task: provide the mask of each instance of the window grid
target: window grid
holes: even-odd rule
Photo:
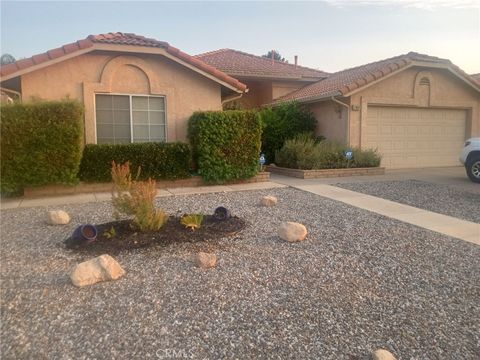
[[[115,121],[115,111],[129,111],[130,139],[130,143],[139,142],[166,141],[167,136],[166,131],[166,102],[164,96],[137,95],[117,94],[96,94],[96,116],[97,142],[99,142],[98,129],[99,125],[109,125],[113,126],[113,137],[107,137],[105,136],[101,138],[101,143],[120,143],[123,138],[116,136],[116,126],[123,123]],[[137,114],[142,112],[146,113],[146,122],[136,122],[135,126],[145,126],[148,134],[148,138],[142,137],[140,138],[135,136],[134,119],[134,110]],[[98,115],[98,111],[111,111],[111,122],[99,122],[97,119]],[[115,98],[119,99],[121,97],[128,97],[129,108],[115,108]],[[147,100],[147,109],[134,109],[133,102],[134,102],[134,98]],[[109,97],[110,106],[107,108],[97,106],[99,97]],[[159,123],[152,124],[152,113],[164,114]],[[152,99],[162,99],[160,109],[152,109]],[[160,133],[159,137],[152,136],[152,126],[164,129]]]

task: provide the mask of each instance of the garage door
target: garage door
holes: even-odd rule
[[[455,166],[460,165],[458,158],[465,140],[466,110],[382,107],[369,106],[366,127],[362,143],[362,148],[377,148],[382,155],[382,166],[389,168],[403,168],[449,166]]]

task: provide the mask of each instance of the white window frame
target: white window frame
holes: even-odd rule
[[[148,94],[138,94],[116,93],[108,93],[98,92],[93,94],[94,112],[94,122],[95,140],[95,144],[99,143],[98,142],[97,135],[97,114],[96,95],[101,95],[124,96],[129,96],[130,124],[130,143],[134,143],[133,138],[133,116],[132,97],[145,97],[149,98],[150,97],[163,98],[165,107],[164,111],[165,117],[165,138],[164,142],[168,142],[168,131],[167,108],[167,99],[166,95]],[[150,137],[150,126],[149,129],[149,139]]]

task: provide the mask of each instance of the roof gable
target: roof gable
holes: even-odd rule
[[[448,60],[427,55],[410,52],[410,53],[340,71],[332,74],[327,78],[312,84],[307,85],[302,88],[277,99],[275,102],[282,102],[295,100],[305,102],[326,98],[333,96],[348,96],[351,94],[395,73],[414,65],[425,66],[435,66],[448,69],[478,91],[480,91],[479,85],[474,79]]]
[[[248,77],[289,79],[294,80],[312,80],[325,78],[328,74],[323,71],[319,70],[283,62],[231,49],[222,49],[197,55],[195,57],[217,68],[230,75]]]
[[[1,66],[0,69],[1,80],[7,80],[55,63],[61,61],[98,49],[106,50],[101,45],[111,45],[134,46],[146,48],[155,48],[162,49],[172,57],[197,71],[202,73],[227,86],[238,92],[243,92],[247,90],[247,86],[234,78],[192,56],[187,54],[165,42],[129,33],[116,32],[112,33],[96,35],[89,35],[86,39],[80,40],[29,58],[20,60],[10,64]]]

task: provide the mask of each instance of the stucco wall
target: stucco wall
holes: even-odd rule
[[[412,67],[379,82],[351,96],[350,101],[352,105],[358,107],[356,111],[350,108],[350,142],[352,146],[360,146],[362,142],[362,132],[366,129],[369,104],[417,107],[436,107],[468,110],[465,138],[473,136],[480,136],[480,94],[446,69]],[[430,82],[430,89],[420,86],[419,81],[423,78],[428,78]]]
[[[306,85],[308,83],[296,81],[275,81],[273,82],[272,83],[272,99],[276,99],[300,88]]]
[[[309,104],[307,106],[313,113],[317,121],[316,134],[317,136],[322,135],[327,139],[337,141],[342,143],[346,143],[346,119],[348,110],[344,107],[332,101],[325,101]]]
[[[62,99],[68,97],[82,101],[85,106],[85,134],[87,143],[95,143],[95,116],[94,103],[95,93],[121,93],[128,94],[161,95],[166,96],[167,109],[167,141],[186,141],[188,119],[195,110],[221,110],[221,89],[219,84],[175,62],[160,55],[147,55],[143,54],[125,55],[108,52],[95,52],[76,57],[27,74],[22,76],[22,83],[23,101],[27,101],[37,98],[48,100]]]
[[[243,95],[242,98],[236,101],[242,108],[247,109],[259,108],[263,105],[272,103],[278,97],[285,95],[306,85],[306,82],[292,81],[274,81],[266,79],[262,80],[254,80],[239,78],[241,82],[247,85],[249,92]]]

